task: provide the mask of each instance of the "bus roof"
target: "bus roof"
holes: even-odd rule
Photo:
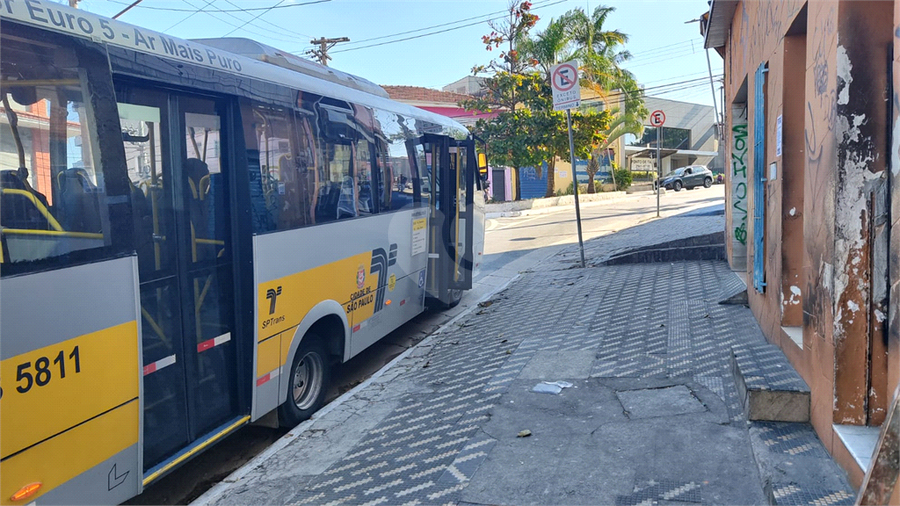
[[[367,80],[320,65],[248,39],[208,39],[191,41],[174,37],[46,0],[7,0],[0,3],[0,17],[60,33],[85,38],[135,51],[282,85],[357,104],[422,118],[449,129],[464,132],[465,127],[452,119],[390,100],[383,88]],[[244,54],[236,54],[228,49],[234,49]]]

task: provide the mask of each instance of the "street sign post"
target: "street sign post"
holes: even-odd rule
[[[661,110],[654,110],[650,116],[650,122],[651,126],[655,127],[657,131],[656,161],[657,167],[657,181],[656,185],[657,207],[657,217],[660,217],[660,203],[661,169],[661,132],[666,118],[665,113]]]
[[[580,88],[578,80],[578,66],[576,61],[570,61],[553,66],[550,70],[554,111],[565,110],[569,137],[570,159],[573,176],[573,183],[577,228],[582,268],[586,267],[584,252],[578,189],[578,183],[576,165],[574,153],[574,142],[570,109],[580,105]]]

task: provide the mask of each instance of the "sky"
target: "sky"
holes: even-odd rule
[[[383,85],[409,85],[438,89],[472,73],[473,66],[486,64],[499,55],[499,50],[487,51],[480,38],[491,31],[486,20],[501,17],[507,6],[507,0],[180,0],[143,0],[140,4],[121,16],[119,20],[186,39],[230,36],[249,38],[301,56],[312,47],[310,39],[348,37],[350,42],[338,44],[330,50],[330,66]],[[625,47],[634,57],[623,66],[632,71],[649,96],[713,105],[706,55],[696,19],[709,9],[706,0],[607,0],[603,3],[616,9],[607,19],[606,28],[620,30],[630,37]],[[591,13],[602,2],[581,0],[533,0],[532,12],[541,17],[532,34],[543,30],[551,20],[577,7]],[[110,17],[125,8],[133,0],[81,0],[79,8]],[[709,51],[714,76],[722,74],[723,60],[715,51]],[[245,9],[236,13],[215,11]]]

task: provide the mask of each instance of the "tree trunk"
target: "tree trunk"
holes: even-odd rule
[[[618,189],[615,177],[615,169],[612,164],[611,157],[609,152],[609,148],[607,148],[607,159],[610,160],[610,166],[609,164],[612,181],[616,191]]]
[[[548,163],[547,176],[547,186],[545,194],[545,197],[551,197],[555,195],[555,168],[556,158],[554,155]]]

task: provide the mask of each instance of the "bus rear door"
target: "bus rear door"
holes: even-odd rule
[[[234,335],[234,288],[228,189],[231,170],[223,119],[224,103],[211,99],[170,93],[155,89],[120,85],[117,90],[129,177],[132,183],[136,246],[138,253],[141,295],[143,365],[143,453],[146,485],[201,448],[215,434],[222,433],[242,422],[238,391],[238,341]]]
[[[426,135],[419,139],[425,150],[425,167],[420,169],[423,185],[422,193],[427,199],[432,217],[429,234],[429,273],[427,287],[428,295],[447,306],[454,306],[460,301],[463,291],[472,287],[474,249],[473,232],[473,221],[476,167],[474,141],[470,139],[460,140],[438,135]]]

